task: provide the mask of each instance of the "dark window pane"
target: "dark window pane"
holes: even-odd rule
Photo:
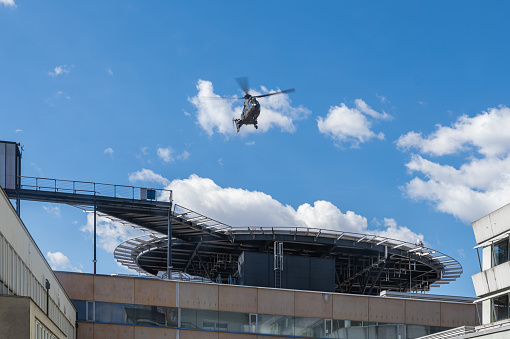
[[[495,317],[494,321],[498,321],[506,319],[510,318],[509,317],[509,300],[508,295],[503,295],[493,299],[493,303],[494,311],[493,318],[495,315]]]
[[[508,248],[508,239],[505,239],[494,244],[494,259],[493,257],[494,263],[493,267],[494,266],[501,264],[508,261],[509,259],[508,257],[509,253]]]
[[[128,323],[127,320],[126,309],[133,305],[118,304],[112,303],[96,302],[95,305],[96,316],[95,320],[96,322],[107,323],[124,324]]]
[[[86,301],[76,300],[72,300],[72,302],[77,312],[77,320],[80,321],[86,321]]]

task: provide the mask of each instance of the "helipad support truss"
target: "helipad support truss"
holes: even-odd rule
[[[427,247],[377,235],[328,230],[328,224],[321,228],[295,227],[232,227],[179,205],[175,205],[175,209],[171,215],[172,248],[171,255],[173,271],[185,276],[191,271],[204,279],[228,281],[235,279],[237,272],[237,258],[244,251],[272,253],[274,241],[284,243],[284,255],[293,255],[335,259],[336,290],[354,293],[375,294],[382,290],[404,291],[415,290],[425,290],[456,280],[463,272],[461,264],[451,257]],[[143,230],[150,233],[121,243],[115,251],[116,260],[131,269],[153,275],[166,271],[167,262],[169,211],[172,205],[169,200],[172,192],[164,190],[155,190],[157,199],[148,200],[144,193],[148,189],[128,186],[28,177],[22,177],[20,188],[6,191],[10,198],[68,204],[89,211],[95,206],[98,214],[117,222]]]

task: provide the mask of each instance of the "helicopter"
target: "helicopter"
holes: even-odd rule
[[[234,97],[228,99],[243,99],[245,100],[242,113],[240,119],[233,118],[233,123],[239,133],[240,129],[242,125],[254,125],[255,129],[258,129],[258,124],[257,119],[260,114],[260,104],[257,99],[258,98],[274,95],[293,92],[296,90],[294,89],[289,89],[272,93],[260,95],[253,96],[249,94],[248,89],[248,77],[241,77],[236,79],[244,93],[244,97]]]

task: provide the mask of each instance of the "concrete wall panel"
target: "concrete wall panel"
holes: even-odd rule
[[[479,297],[486,295],[489,293],[489,288],[486,277],[485,272],[479,272],[479,273],[472,275],[472,279],[475,290],[475,294]]]
[[[489,214],[492,230],[494,236],[498,235],[510,229],[510,203],[493,212]]]
[[[77,338],[80,339],[94,339],[94,324],[90,323],[80,322],[78,323],[77,334]]]
[[[252,313],[257,313],[257,308],[258,304],[257,299],[257,288],[243,287],[239,286],[225,285],[220,285],[219,290],[218,309],[221,311],[237,312]]]
[[[180,330],[179,333],[179,339],[217,339],[220,337],[219,336],[218,332],[200,331],[184,330]]]
[[[472,326],[476,326],[476,309],[474,304],[470,305],[465,304],[449,303],[441,303],[441,322],[440,326],[447,327]]]
[[[394,299],[379,297],[372,297],[368,299],[368,303],[369,307],[368,311],[369,317],[369,321],[373,322],[396,323],[404,323],[406,317],[405,306],[405,300],[401,299]]]
[[[62,286],[68,295],[70,299],[79,300],[93,300],[94,294],[94,279],[93,275],[81,274],[79,275],[71,273],[61,272],[54,272]]]
[[[341,294],[334,294],[333,297],[333,319],[349,320],[364,321],[368,321],[369,315],[368,311],[369,309],[369,297]]]
[[[268,314],[290,316],[294,316],[294,291],[258,288],[258,314]]]
[[[134,304],[134,278],[128,278],[96,275],[94,278],[94,300],[97,301],[117,303],[121,303]]]
[[[311,292],[307,292],[295,291],[295,317],[300,317],[332,318],[333,314],[333,295],[329,293]]]
[[[30,298],[0,296],[0,338],[30,338],[31,329],[30,318]]]
[[[476,241],[479,244],[493,237],[494,233],[493,232],[491,223],[489,215],[487,215],[472,223],[472,226]]]
[[[406,324],[422,325],[429,326],[438,326],[441,321],[441,309],[440,304],[436,302],[424,301],[406,300],[405,313],[406,316],[405,321]]]
[[[257,339],[257,335],[253,334],[247,334],[229,333],[219,333],[219,339]],[[279,339],[280,339],[280,337],[276,337]],[[272,338],[275,339],[275,337]]]
[[[135,326],[126,325],[106,324],[94,323],[94,338],[121,339],[134,339],[134,330]]]
[[[184,308],[204,309],[211,310],[218,310],[218,285],[213,284],[197,283],[186,283],[178,282],[179,303],[179,307]]]
[[[157,327],[139,326],[135,326],[134,333],[135,338],[138,339],[146,338],[149,339],[172,339],[177,338],[177,330],[175,329],[163,328]],[[80,339],[82,338],[77,338]]]
[[[135,279],[134,288],[134,300],[135,304],[149,305],[156,306],[176,307],[176,283],[174,282],[149,279]]]

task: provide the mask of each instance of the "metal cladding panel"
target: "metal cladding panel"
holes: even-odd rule
[[[0,142],[0,185],[5,189],[16,189],[17,168],[16,163],[16,157],[18,152],[16,144],[11,142]]]
[[[282,288],[290,289],[315,291],[334,292],[334,268],[335,263],[334,259],[305,257],[284,255],[283,261],[282,282]],[[239,283],[242,285],[264,287],[275,287],[274,278],[274,255],[271,253],[262,253],[250,252],[244,251],[240,257],[240,268]]]
[[[284,256],[284,270],[282,275],[286,278],[283,282],[282,287],[284,288],[302,290],[311,290],[310,285],[310,262],[308,257]]]
[[[247,286],[274,287],[274,277],[273,279],[273,283],[271,286],[270,269],[272,272],[272,262],[270,266],[270,259],[272,259],[272,255],[265,253],[248,252],[246,251],[240,255],[240,265],[239,284]]]
[[[0,143],[0,186],[4,188],[5,188],[6,168],[6,144],[1,142]]]
[[[316,291],[320,291],[335,292],[335,259],[315,258],[310,258],[310,289]]]

